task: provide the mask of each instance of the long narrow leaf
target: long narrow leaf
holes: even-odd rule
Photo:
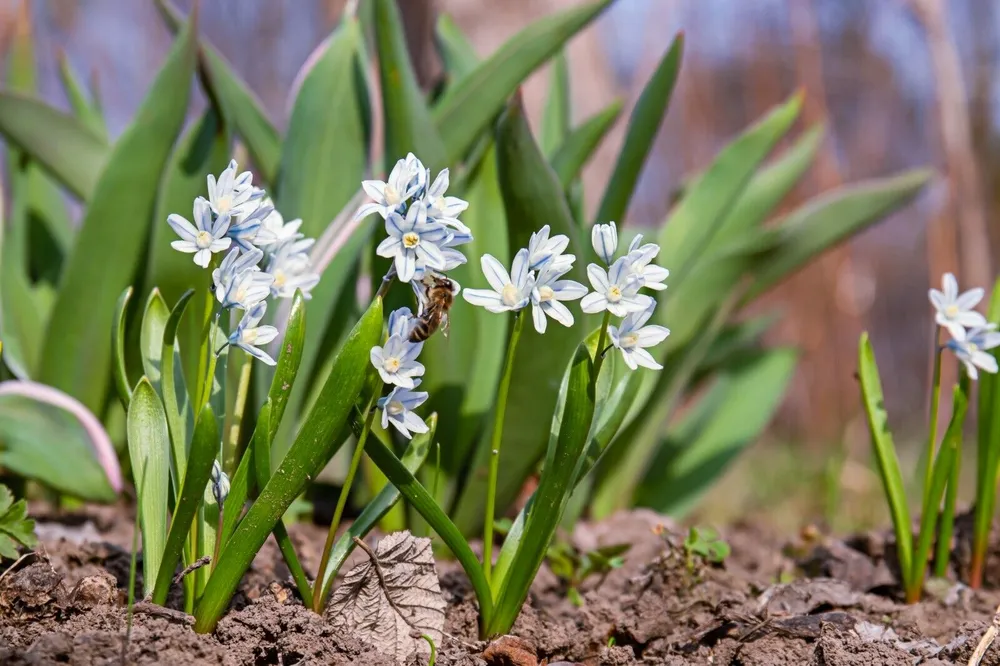
[[[559,51],[553,59],[550,71],[549,92],[543,116],[540,134],[540,145],[544,154],[550,158],[561,144],[565,141],[570,129],[571,117],[571,106],[569,70],[565,49]]]
[[[130,285],[121,293],[115,308],[115,315],[112,327],[112,343],[113,355],[112,368],[116,389],[123,408],[127,411],[132,393],[132,388],[127,372],[125,350],[125,330],[128,305],[133,294],[133,289]]]
[[[107,140],[107,128],[99,105],[96,100],[89,99],[84,85],[73,68],[64,52],[59,52],[58,57],[58,71],[61,84],[75,116],[89,129],[98,136]]]
[[[435,28],[435,39],[448,79],[448,86],[454,86],[475,70],[479,60],[472,45],[449,14],[441,13],[438,18]]]
[[[553,153],[551,157],[551,165],[564,189],[570,186],[620,115],[623,107],[621,100],[616,100],[604,109],[590,117],[578,127],[573,129]]]
[[[179,365],[179,351],[177,347],[177,330],[191,298],[194,294],[194,290],[188,290],[179,299],[172,310],[163,329],[161,358],[162,378],[161,394],[163,399],[171,441],[173,478],[180,480],[186,478],[187,456],[187,420],[191,409],[182,371]]]

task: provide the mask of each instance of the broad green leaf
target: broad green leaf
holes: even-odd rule
[[[913,559],[913,547],[910,516],[903,480],[895,447],[888,423],[880,377],[873,350],[867,333],[862,333],[859,343],[858,371],[863,402],[868,422],[873,447],[890,510],[896,535],[897,555],[905,586],[909,580]]]
[[[215,107],[210,105],[201,116],[182,136],[174,148],[166,167],[152,220],[147,267],[144,274],[145,289],[158,288],[167,304],[173,305],[189,288],[196,288],[199,292],[182,322],[178,334],[184,362],[183,368],[187,384],[194,387],[197,381],[198,355],[202,339],[206,317],[206,298],[200,294],[209,286],[211,277],[205,270],[195,264],[191,255],[174,250],[170,244],[179,238],[166,222],[169,214],[176,213],[189,220],[193,219],[193,200],[199,196],[207,196],[207,174],[219,175],[226,167],[230,159],[230,135]]]
[[[355,548],[354,537],[363,538],[377,525],[381,519],[399,501],[400,493],[392,484],[386,484],[379,492],[365,507],[336,542],[331,552],[321,589],[327,590],[343,565]],[[434,441],[438,418],[436,413],[432,413],[427,419],[428,432],[416,435],[411,441],[403,454],[401,462],[411,475],[415,475],[425,461]]]
[[[172,479],[178,486],[185,477],[187,464],[187,447],[188,419],[193,416],[180,363],[180,355],[177,346],[177,331],[188,304],[195,292],[189,288],[180,298],[172,310],[165,324],[161,341],[161,372],[162,389],[161,389],[171,442]],[[180,488],[174,487],[175,493]]]
[[[570,129],[571,119],[571,96],[568,64],[565,49],[561,49],[553,59],[550,70],[549,93],[543,115],[542,126],[540,133],[540,145],[545,156],[551,159],[555,152],[567,138]]]
[[[87,202],[91,199],[106,164],[111,163],[112,155],[106,141],[96,134],[75,117],[57,110],[38,100],[22,94],[10,92],[0,92],[0,134],[42,166],[47,172],[79,198]]]
[[[140,334],[140,349],[144,374],[158,394],[160,394],[162,357],[163,351],[164,330],[170,315],[170,309],[157,289],[153,289],[148,298],[142,319]]]
[[[448,86],[454,86],[476,69],[479,59],[473,47],[451,16],[445,13],[441,13],[438,18],[435,29],[435,41],[448,78]]]
[[[108,327],[113,317],[116,297],[128,284],[141,262],[161,174],[186,113],[190,79],[195,59],[194,23],[186,27],[174,46],[132,123],[116,143],[91,200],[78,235],[78,241],[65,269],[45,340],[41,371],[43,381],[78,398],[90,409],[100,409],[106,393],[111,349]]]
[[[806,132],[787,150],[782,153],[778,158],[755,174],[720,226],[709,245],[709,249],[717,249],[741,234],[759,226],[792,189],[812,163],[820,146],[823,136],[823,125],[817,125]]]
[[[569,188],[573,181],[580,173],[582,169],[619,116],[623,106],[621,100],[616,100],[603,110],[595,114],[571,131],[552,154],[550,159],[552,167],[564,189]]]
[[[267,184],[277,183],[281,154],[281,142],[280,135],[263,110],[261,103],[250,89],[234,72],[231,65],[206,41],[200,41],[199,46],[199,71],[203,87],[210,92],[222,107],[223,115],[241,137],[249,152],[254,165],[260,170]],[[167,0],[154,0],[157,8],[168,28],[176,35],[183,23],[183,15]]]
[[[364,68],[362,33],[357,18],[346,18],[320,49],[302,79],[302,83],[293,105],[287,133],[282,147],[277,206],[286,220],[299,218],[303,220],[301,231],[308,237],[317,237],[356,192],[365,173],[367,164],[371,117]]]
[[[210,481],[213,464],[217,453],[219,438],[216,416],[212,412],[210,407],[206,405],[196,421],[192,438],[189,462],[183,475],[183,480],[173,514],[166,540],[163,559],[155,583],[152,600],[156,604],[161,605],[165,603],[175,570],[193,521],[202,502],[206,487]]]
[[[300,291],[296,291],[286,323],[284,335],[282,339],[276,367],[268,395],[272,407],[269,439],[273,440],[277,433],[279,424],[283,416],[296,380],[302,358],[306,332],[306,300]]]
[[[447,153],[433,122],[409,58],[402,22],[395,0],[372,0],[375,4],[376,41],[378,53],[385,133],[385,169],[410,152],[415,153],[428,168],[440,169],[448,165]]]
[[[340,352],[315,407],[311,410],[292,446],[226,545],[195,613],[195,630],[201,633],[211,631],[226,608],[233,593],[257,552],[291,503],[322,469],[336,452],[336,436],[346,424],[350,413],[363,387],[370,364],[370,349],[381,340],[383,323],[382,302],[377,298],[355,327]]]
[[[73,68],[64,52],[59,52],[57,56],[59,77],[63,88],[75,116],[89,129],[97,135],[107,140],[107,131],[104,119],[97,99],[91,100],[84,85]]]
[[[446,154],[450,160],[459,159],[475,142],[482,132],[502,110],[505,101],[532,72],[560,49],[574,35],[586,26],[610,5],[611,0],[598,0],[539,20],[520,31],[458,83],[448,89],[433,111],[433,117],[446,149]]]
[[[4,363],[17,378],[28,379],[36,375],[41,352],[41,340],[44,323],[35,301],[27,275],[24,257],[18,244],[12,241],[7,234],[6,220],[0,214],[0,335],[5,342]],[[13,201],[15,208],[13,217],[23,219],[24,197]],[[12,178],[24,181],[24,174],[14,174]]]
[[[517,552],[505,578],[499,584],[495,612],[484,633],[491,636],[508,633],[519,614],[526,598],[531,584],[541,565],[572,491],[573,484],[583,461],[595,408],[591,384],[593,366],[590,354],[585,346],[580,345],[568,370],[568,386],[557,441],[550,449],[546,458],[539,486],[534,495]]]
[[[774,255],[757,273],[746,300],[752,300],[804,265],[815,256],[856,233],[910,202],[930,179],[932,172],[926,169],[915,169],[899,175],[846,186],[821,194],[784,218],[780,224],[781,237]]]
[[[169,458],[170,443],[166,418],[161,401],[149,381],[144,376],[136,386],[128,409],[127,428],[129,454],[136,491],[142,536],[143,556],[144,594],[152,594],[162,560],[167,536],[167,515],[170,471]]]
[[[613,172],[602,197],[596,217],[596,222],[623,221],[640,175],[666,113],[679,72],[685,38],[682,33],[677,35],[643,90],[630,116],[625,139]]]
[[[581,336],[582,320],[577,318],[577,323],[568,329],[550,320],[545,336],[539,335],[527,321],[516,356],[504,425],[496,503],[501,511],[509,505],[544,453],[562,376]],[[570,239],[570,248],[582,248],[578,229],[568,209],[556,176],[544,159],[530,132],[519,97],[515,97],[499,122],[496,134],[497,168],[508,226],[510,247],[526,247],[531,233],[548,224],[553,235],[566,234]],[[486,474],[482,472],[488,463],[490,447],[488,433],[481,442],[468,482],[456,507],[455,522],[466,534],[477,533],[483,522]],[[585,281],[582,267],[578,265],[564,278]],[[478,287],[485,284],[485,278],[478,276],[467,287]],[[521,316],[530,317],[530,311],[525,310]]]
[[[660,513],[679,518],[688,513],[695,503],[745,448],[759,437],[781,403],[796,364],[796,352],[786,349],[761,351],[753,360],[725,369],[718,380],[683,419],[668,431],[637,492],[636,505],[649,507]]]
[[[662,249],[657,262],[671,270],[670,285],[675,290],[703,255],[703,251],[743,192],[759,165],[789,129],[798,116],[802,103],[802,94],[797,94],[787,102],[777,107],[722,150],[702,176],[689,188],[670,216],[660,233],[658,242]]]
[[[114,502],[123,485],[118,459],[108,435],[96,417],[74,399],[50,387],[27,381],[0,382],[0,466],[25,478],[35,480],[60,492],[89,501]]]

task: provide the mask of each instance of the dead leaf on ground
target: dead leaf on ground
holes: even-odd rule
[[[389,534],[379,542],[374,553],[376,562],[370,557],[349,571],[331,599],[328,614],[334,627],[348,632],[402,663],[413,653],[429,655],[429,646],[423,639],[410,636],[415,630],[432,638],[437,646],[441,644],[446,604],[441,592],[429,539],[413,537],[408,531]]]

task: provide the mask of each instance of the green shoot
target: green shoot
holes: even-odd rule
[[[24,499],[14,502],[12,492],[5,486],[0,484],[0,558],[17,559],[18,555],[17,548],[21,546],[27,548],[32,548],[38,543],[34,533],[35,521],[26,517],[27,505]]]

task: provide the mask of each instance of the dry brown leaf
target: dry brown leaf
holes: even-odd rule
[[[429,538],[414,538],[408,531],[391,534],[382,539],[372,557],[351,569],[331,599],[328,614],[334,627],[350,633],[402,663],[413,653],[429,655],[429,646],[418,634],[427,634],[438,646],[442,639],[446,603],[441,593]]]

